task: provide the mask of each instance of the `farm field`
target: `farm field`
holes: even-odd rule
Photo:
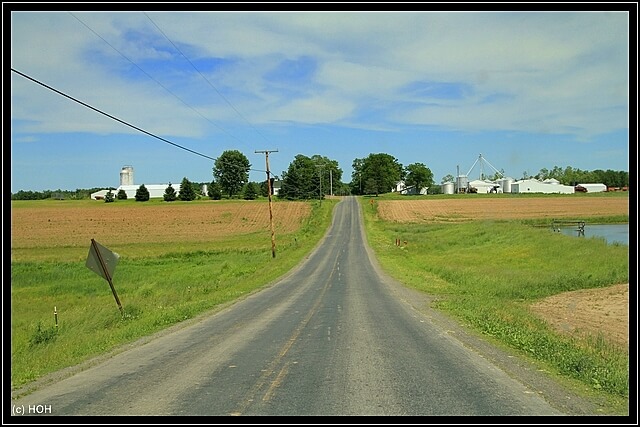
[[[130,200],[108,203],[91,200],[39,200],[35,201],[11,201],[11,288],[12,386],[20,386],[53,372],[108,352],[136,339],[144,337],[248,295],[289,271],[318,243],[331,220],[331,213],[336,201],[310,202],[277,201],[273,203],[276,257],[272,257],[272,247],[268,204],[266,200],[247,201],[239,200],[176,202],[153,200],[141,203]],[[105,280],[85,266],[92,239],[120,256],[113,279],[122,306],[121,313]],[[60,323],[53,325],[55,309]]]
[[[54,201],[20,202],[13,201],[12,207],[11,242],[12,251],[40,247],[89,246],[91,237],[105,244],[167,243],[174,242],[210,242],[239,235],[262,232],[269,237],[269,212],[267,203],[256,201],[216,201],[163,203],[158,201],[146,202],[121,201],[109,204],[97,201]],[[302,202],[273,203],[274,232],[286,234],[296,231],[311,212],[309,204]]]
[[[463,323],[524,355],[529,355],[549,367],[550,371],[578,380],[590,390],[603,390],[611,400],[601,406],[603,412],[626,413],[624,397],[628,395],[628,360],[630,340],[629,269],[629,247],[622,244],[609,244],[603,239],[566,236],[551,232],[551,220],[584,220],[586,225],[624,223],[629,222],[629,193],[596,193],[572,195],[446,195],[416,196],[386,195],[362,199],[369,241],[381,265],[392,277],[433,297],[433,305],[451,314]]]
[[[381,219],[394,222],[453,222],[488,219],[502,220],[519,219],[579,219],[586,217],[621,215],[629,215],[629,197],[525,197],[521,198],[511,197],[485,197],[481,195],[462,195],[456,198],[441,199],[399,200],[383,200],[378,203],[378,213]]]
[[[452,222],[477,220],[550,219],[572,219],[629,214],[629,197],[580,197],[576,198],[562,197],[482,198],[475,196],[463,197],[454,199],[416,200],[385,200],[378,202],[378,213],[381,219],[393,222]],[[597,335],[600,331],[626,348],[629,343],[629,284],[618,284],[611,287],[568,292],[552,296],[535,304],[532,309],[557,330],[563,333],[586,334]]]

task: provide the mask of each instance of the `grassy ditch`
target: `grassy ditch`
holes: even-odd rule
[[[39,246],[20,249],[11,264],[11,386],[16,388],[57,370],[74,365],[208,311],[249,294],[280,277],[300,262],[318,244],[331,222],[333,208],[338,200],[326,200],[322,202],[310,202],[311,213],[295,231],[276,235],[276,257],[272,258],[270,232],[237,232],[217,238],[214,242],[181,240],[170,243],[148,240],[140,243],[120,244],[108,248],[121,255],[112,281],[123,307],[124,316],[120,313],[108,283],[85,266],[89,245],[62,247]],[[147,206],[150,218],[163,205]]]
[[[381,220],[377,214],[377,203],[370,204],[368,199],[361,199],[369,242],[383,268],[396,279],[407,285],[436,297],[435,307],[457,318],[464,324],[521,355],[541,363],[545,369],[581,385],[592,393],[611,398],[611,402],[624,402],[629,397],[629,362],[628,349],[617,346],[602,336],[595,339],[581,339],[558,334],[529,310],[530,305],[543,298],[567,291],[608,286],[629,281],[629,246],[615,244],[609,245],[602,239],[580,239],[551,232],[549,227],[539,227],[540,221],[499,220],[483,220],[458,223],[402,223]],[[621,222],[622,218],[618,216],[610,222]],[[397,246],[396,239],[408,244]]]

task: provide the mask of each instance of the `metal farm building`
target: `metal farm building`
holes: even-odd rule
[[[111,191],[115,198],[120,190],[124,190],[128,199],[134,199],[137,191],[140,185],[134,184],[133,175],[133,167],[128,165],[123,167],[120,173],[120,183],[119,187]],[[144,184],[149,193],[149,198],[163,198],[166,189],[170,184]],[[91,199],[96,200],[103,200],[109,191],[108,189],[103,189],[91,194]],[[177,196],[180,190],[180,184],[171,184],[171,185],[176,191]]]

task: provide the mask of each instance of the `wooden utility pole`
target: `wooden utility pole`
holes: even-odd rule
[[[276,255],[275,248],[275,234],[273,221],[272,206],[272,191],[270,174],[269,165],[269,153],[274,152],[278,152],[278,150],[256,150],[255,153],[264,153],[266,160],[266,169],[268,192],[269,209],[270,223],[271,236],[272,248],[272,256],[274,259]]]
[[[319,172],[319,199],[321,200],[323,199],[322,186],[322,180],[323,176],[322,171],[323,173],[324,164],[317,164],[316,167],[318,168]]]

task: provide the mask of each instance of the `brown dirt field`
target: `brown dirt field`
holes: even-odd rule
[[[533,312],[545,319],[554,329],[563,333],[574,335],[597,337],[600,333],[609,340],[628,350],[629,340],[629,284],[619,284],[604,288],[573,291],[551,296],[531,306]]]
[[[531,218],[568,219],[579,219],[590,216],[629,215],[629,197],[582,197],[578,198],[562,197],[551,197],[512,199],[514,198],[482,198],[477,195],[465,195],[458,199],[413,200],[385,200],[378,202],[378,214],[384,220],[396,222],[454,222],[484,219],[527,219]],[[576,336],[590,336],[597,337],[599,333],[615,343],[627,348],[629,343],[629,284],[618,284],[604,288],[574,291],[552,296],[532,306],[532,310],[558,331]]]
[[[110,244],[145,242],[175,242],[184,241],[195,242],[215,240],[224,236],[262,231],[269,232],[269,211],[267,203],[249,202],[211,202],[211,203],[146,205],[142,204],[106,204],[102,202],[80,205],[62,202],[53,204],[22,206],[12,209],[11,248],[19,248],[77,246],[86,246],[93,237],[97,240],[107,235]],[[302,202],[273,203],[274,228],[277,233],[289,233],[298,229],[303,221],[310,213],[310,205]]]
[[[580,219],[585,216],[595,216],[624,215],[629,213],[629,197],[588,197],[572,198],[568,197],[514,198],[484,198],[478,195],[461,195],[460,199],[408,200],[385,200],[378,202],[378,215],[385,220],[395,222],[452,222],[482,219],[530,219],[535,218]]]

